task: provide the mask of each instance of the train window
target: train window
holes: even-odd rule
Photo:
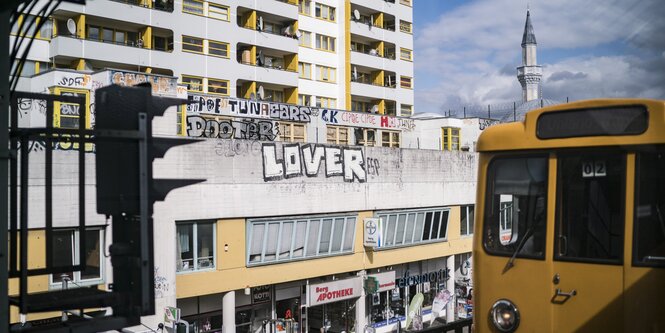
[[[623,154],[615,153],[594,153],[587,151],[559,156],[557,220],[555,243],[555,259],[570,261],[621,263],[623,232],[623,207],[625,172],[625,159]]]
[[[637,162],[636,191],[637,197],[635,210],[633,263],[641,266],[658,266],[665,267],[665,195],[663,191],[665,184],[665,149],[661,149],[659,152],[639,153]]]
[[[483,241],[486,251],[492,254],[544,259],[546,226],[546,209],[548,162],[547,156],[530,156],[528,157],[514,157],[498,158],[491,162],[488,172],[488,183],[484,223]]]

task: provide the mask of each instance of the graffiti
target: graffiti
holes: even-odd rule
[[[57,84],[57,85],[67,87],[85,87],[90,79],[90,75],[83,75],[85,76],[71,77],[62,77],[58,83]]]
[[[56,72],[55,83],[58,86],[72,88],[77,88],[90,89],[92,81],[90,75],[86,74],[82,74],[66,72]]]
[[[370,176],[371,175],[379,176],[379,172],[380,166],[378,159],[372,158],[367,158],[367,172]]]
[[[249,140],[236,140],[233,139],[229,140],[217,140],[215,147],[215,153],[219,156],[229,157],[233,157],[239,155],[246,155],[248,154],[257,156],[261,154],[261,143],[257,141]]]
[[[282,148],[282,159],[277,158],[276,145],[272,143],[262,143],[263,174],[265,182],[304,176],[317,178],[321,168],[321,164],[325,164],[325,174],[326,178],[341,176],[347,182],[357,181],[361,183],[366,182],[367,176],[363,152],[361,148],[325,146],[316,144],[285,144]]]
[[[80,143],[73,141],[76,139],[69,135],[66,134],[59,137],[63,141],[51,142],[51,150],[70,151],[79,151]],[[43,140],[35,140],[29,142],[28,149],[28,153],[36,152],[40,152],[46,150],[46,142]],[[85,152],[90,153],[95,153],[95,147],[93,143],[85,143]],[[20,141],[18,144],[18,149],[20,149]]]
[[[197,95],[188,95],[187,113],[206,113],[210,114],[262,118],[268,118],[276,120],[281,120],[299,122],[311,122],[312,109],[305,106],[299,106],[287,104],[248,100],[219,97],[212,97]]]
[[[371,128],[380,128],[395,129],[407,131],[412,131],[415,127],[415,121],[409,118],[405,118],[365,113],[351,112],[328,109],[322,109],[320,113],[323,121],[329,124],[352,126]]]
[[[168,280],[163,276],[159,275],[159,267],[155,267],[154,270],[154,276],[155,296],[156,298],[160,298],[165,296],[165,293],[169,291],[169,287],[170,287]]]
[[[191,137],[205,137],[210,138],[260,140],[264,140],[273,141],[278,135],[278,128],[270,121],[255,121],[250,119],[241,121],[224,120],[220,121],[210,120],[204,118],[200,116],[187,116],[187,135]]]
[[[137,73],[125,72],[111,71],[111,83],[123,86],[133,86],[142,83],[147,82],[151,83],[153,94],[167,95],[171,95],[175,96],[177,93],[177,79],[170,77],[164,77]]]
[[[499,123],[499,121],[490,119],[479,119],[479,130],[481,130],[481,131],[491,126]]]

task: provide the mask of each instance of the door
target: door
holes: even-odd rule
[[[623,325],[623,255],[625,200],[625,177],[626,161],[625,154],[618,152],[597,153],[597,149],[593,151],[580,151],[573,153],[558,154],[557,201],[552,289],[553,328],[555,332],[592,332],[615,331]]]
[[[628,186],[629,198],[634,197],[634,202],[628,201],[628,210],[627,218],[632,219],[633,223],[628,225],[627,230],[628,234],[626,238],[627,247],[625,261],[625,280],[624,293],[625,301],[624,332],[665,332],[665,317],[663,313],[665,306],[665,175],[665,147],[660,147],[654,150],[638,152],[635,158],[629,157],[628,175],[635,174],[634,178],[629,177]],[[634,196],[629,195],[634,188]]]

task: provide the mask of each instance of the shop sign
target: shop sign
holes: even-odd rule
[[[369,294],[373,294],[377,292],[378,290],[379,285],[378,280],[374,277],[370,277],[368,276],[364,281],[364,288],[366,293]]]
[[[431,272],[418,275],[410,275],[409,270],[406,270],[403,277],[398,278],[396,281],[397,286],[400,288],[407,286],[411,286],[421,284],[427,282],[433,283],[447,281],[449,277],[449,269],[441,269],[435,272]]]
[[[349,299],[356,298],[362,296],[362,278],[360,277],[333,281],[319,284],[309,285],[308,295],[309,299],[308,305],[312,306],[334,302]]]
[[[394,271],[390,271],[386,272],[367,275],[368,279],[370,277],[376,278],[378,281],[378,288],[377,292],[381,292],[395,289],[396,284],[395,281],[395,277],[396,275]]]
[[[265,286],[261,286],[252,288],[252,304],[262,303],[271,301],[271,288],[270,284]]]
[[[365,247],[369,247],[376,248],[381,247],[382,243],[381,237],[382,233],[382,224],[380,218],[364,218],[364,233],[363,244]]]

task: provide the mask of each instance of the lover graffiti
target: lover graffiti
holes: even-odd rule
[[[316,144],[283,144],[281,157],[277,157],[276,145],[272,143],[262,143],[263,178],[265,182],[304,176],[311,177],[318,177],[322,164],[325,164],[325,177],[343,177],[344,181],[349,182],[357,181],[361,183],[366,182],[367,178],[364,155],[361,148],[325,146]]]
[[[224,139],[245,139],[252,140],[273,141],[279,133],[277,125],[270,121],[255,121],[252,119],[246,119],[242,121],[223,120],[219,121],[206,119],[200,116],[187,116],[187,135],[191,137],[221,138]]]

